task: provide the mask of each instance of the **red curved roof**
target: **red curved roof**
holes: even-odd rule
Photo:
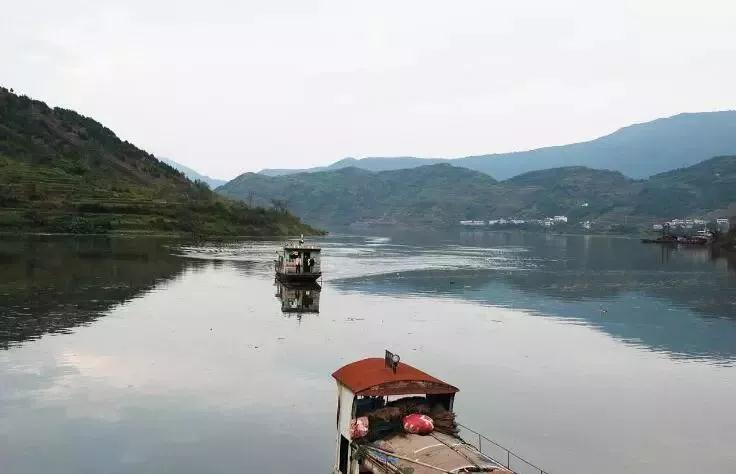
[[[351,390],[354,394],[376,396],[418,394],[452,394],[458,392],[457,388],[403,362],[399,363],[396,372],[386,366],[384,358],[368,358],[345,365],[332,374],[337,381]]]

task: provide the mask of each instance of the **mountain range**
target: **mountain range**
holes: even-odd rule
[[[0,88],[0,232],[186,232],[228,235],[276,235],[318,232],[300,221],[291,211],[308,222],[332,227],[363,223],[448,225],[461,220],[500,217],[535,218],[563,214],[574,220],[595,220],[600,229],[686,215],[731,215],[736,208],[736,111],[679,115],[629,127],[589,142],[509,154],[487,155],[450,160],[407,157],[346,159],[324,168],[271,176],[266,173],[245,173],[211,191],[219,182],[172,161],[167,163],[119,138],[113,132],[92,119]]]
[[[259,173],[270,176],[279,176],[304,172],[328,171],[349,167],[353,167],[376,172],[444,163],[481,172],[502,180],[530,171],[560,167],[577,166],[617,171],[631,178],[644,178],[674,169],[689,166],[715,156],[736,154],[736,111],[722,111],[718,112],[684,113],[622,128],[608,135],[589,141],[559,146],[548,147],[527,151],[481,155],[450,159],[444,158],[391,157],[347,158],[327,166],[301,170],[265,169]]]
[[[317,232],[288,213],[276,209],[253,208],[214,193],[204,184],[192,182],[180,172],[130,143],[119,139],[112,131],[92,119],[63,108],[50,108],[45,103],[15,94],[4,88],[0,88],[0,232],[105,233],[109,232],[148,233],[194,233],[210,235],[279,235]]]
[[[598,229],[609,230],[625,224],[647,224],[654,220],[691,215],[729,213],[736,202],[736,156],[723,156],[710,159],[692,166],[655,175],[645,180],[632,179],[617,171],[601,170],[578,166],[532,171],[499,182],[487,174],[443,163],[408,169],[374,172],[352,167],[328,171],[271,176],[255,173],[245,173],[216,190],[223,195],[264,205],[278,203],[309,222],[331,227],[365,223],[377,224],[438,225],[456,224],[459,220],[513,217],[532,219],[564,214],[573,222],[595,220]]]

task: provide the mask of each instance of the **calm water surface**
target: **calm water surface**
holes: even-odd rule
[[[330,373],[343,364],[367,356],[381,356],[385,347],[400,353],[403,359],[461,388],[455,405],[462,422],[510,447],[554,473],[736,472],[736,265],[705,250],[665,249],[630,239],[509,233],[455,233],[443,234],[399,234],[377,237],[333,236],[322,239],[325,276],[321,291],[299,292],[274,285],[271,263],[279,243],[262,241],[197,244],[153,239],[45,238],[0,241],[0,463],[1,473],[159,473],[328,472],[333,462],[335,388]]]

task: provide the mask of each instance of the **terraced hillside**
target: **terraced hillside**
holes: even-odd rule
[[[173,233],[190,232],[212,235],[278,235],[316,232],[291,214],[271,209],[255,208],[216,195],[203,183],[189,181],[183,174],[148,153],[117,137],[113,132],[97,122],[70,110],[48,107],[45,103],[17,95],[0,87],[0,232],[25,232],[103,233],[112,232]]]

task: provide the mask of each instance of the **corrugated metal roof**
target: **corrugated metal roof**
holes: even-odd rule
[[[317,252],[321,252],[321,248],[319,246],[309,245],[294,244],[294,245],[287,244],[283,246],[285,250],[307,250]]]
[[[376,396],[416,394],[450,394],[458,392],[457,388],[403,362],[399,363],[396,372],[386,366],[384,358],[368,358],[345,365],[332,374],[336,380],[356,394]]]

